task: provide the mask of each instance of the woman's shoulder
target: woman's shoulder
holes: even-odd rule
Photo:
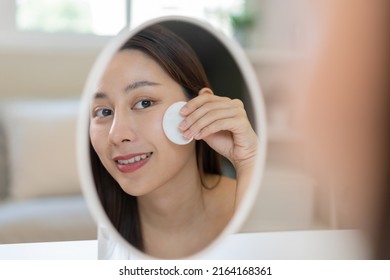
[[[236,188],[237,180],[223,175],[210,174],[206,174],[206,181],[210,183],[207,184],[214,187],[211,188],[221,188],[234,189]]]
[[[208,198],[213,202],[208,205],[212,205],[212,211],[218,218],[223,220],[227,223],[230,219],[234,212],[236,197],[237,183],[235,179],[220,175],[211,175],[212,176],[208,178],[212,178],[216,182],[215,187],[211,189],[207,192],[208,194]]]
[[[218,186],[219,195],[223,196],[225,199],[229,201],[230,200],[234,201],[236,200],[237,188],[237,183],[236,179],[231,178],[226,176],[221,176],[220,179]]]
[[[220,181],[218,185],[221,186],[225,187],[229,189],[235,189],[237,184],[237,180],[226,176],[221,175],[220,177]]]
[[[236,195],[237,183],[236,179],[221,175],[210,174],[209,173],[208,178],[212,183],[213,181],[213,188],[210,189],[212,194],[212,196],[217,197],[224,200],[229,200],[233,199]]]

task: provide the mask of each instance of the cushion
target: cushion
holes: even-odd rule
[[[97,235],[97,228],[95,223],[89,212],[84,198],[80,195],[72,195],[74,196],[46,197],[22,201],[3,201],[0,205],[0,244],[12,243],[35,242],[63,241],[64,240],[77,240],[96,239]]]
[[[6,139],[9,176],[9,193],[12,199],[25,199],[44,196],[80,193],[80,187],[78,179],[76,164],[76,154],[75,135],[78,106],[78,100],[57,100],[55,101],[28,101],[10,102],[3,104],[1,112],[4,125]]]

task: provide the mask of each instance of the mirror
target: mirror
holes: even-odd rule
[[[209,249],[217,246],[224,236],[237,232],[244,221],[253,204],[260,184],[266,151],[266,125],[263,101],[255,74],[240,47],[204,22],[184,17],[165,17],[152,20],[134,29],[121,32],[103,51],[94,65],[86,84],[79,117],[78,134],[78,159],[81,182],[89,206],[100,227],[99,248],[100,258],[199,258]],[[170,126],[182,138],[189,140],[187,144],[179,145],[172,142],[164,125]],[[185,102],[173,114],[177,124],[165,120],[169,106],[180,101]],[[116,254],[118,246],[124,254]]]

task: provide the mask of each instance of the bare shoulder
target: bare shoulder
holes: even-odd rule
[[[208,175],[208,179],[214,182],[213,188],[209,189],[205,192],[206,196],[206,200],[207,210],[209,213],[209,217],[213,217],[212,221],[218,232],[222,230],[230,220],[234,213],[235,209],[236,196],[237,184],[236,180],[228,177],[217,175]]]
[[[218,187],[222,188],[226,188],[228,190],[235,191],[237,183],[237,180],[229,177],[223,176],[222,177],[221,175],[220,180],[218,184]]]
[[[225,176],[221,176],[219,183],[217,187],[220,196],[224,198],[224,203],[227,203],[229,206],[232,202],[233,207],[235,205],[237,192],[237,180]]]
[[[214,187],[210,188],[215,190],[218,189],[223,189],[227,191],[235,191],[237,183],[237,180],[226,176],[220,175],[211,174],[207,174],[206,177],[206,179],[207,185],[212,186]]]
[[[219,198],[217,199],[225,202],[228,201],[233,201],[236,194],[237,184],[237,183],[236,179],[233,179],[225,176],[208,174],[207,176],[207,180],[212,183],[213,187],[210,191],[210,195],[215,198]]]

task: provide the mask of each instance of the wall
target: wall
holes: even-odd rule
[[[19,49],[15,50],[0,49],[0,99],[11,99],[53,98],[80,97],[86,78],[99,51],[95,50],[90,51],[86,50],[26,50]]]
[[[4,47],[9,43],[2,41],[0,45],[0,100],[6,98],[53,98],[76,97],[80,96],[86,78],[95,58],[99,52],[99,48],[78,48],[67,42],[66,46],[59,49],[43,48],[30,48],[26,42],[27,47],[20,46],[16,49],[12,47]],[[298,5],[302,0],[287,1],[283,0],[247,0],[249,9],[256,15],[256,23],[251,33],[249,49],[257,49],[282,50],[291,49],[291,28],[298,20]],[[49,45],[53,40],[64,41],[59,37],[50,37],[45,39]],[[41,40],[39,36],[33,40],[34,44]],[[75,43],[79,43],[81,38],[74,37]],[[104,46],[98,39],[96,42]]]
[[[292,160],[297,158],[290,147],[296,143],[288,129],[291,124],[288,102],[291,97],[292,84],[289,78],[291,71],[286,68],[285,61],[295,61],[296,56],[292,54],[295,47],[291,35],[293,22],[297,19],[297,14],[291,11],[291,4],[286,6],[286,0],[266,0],[258,1],[252,0],[249,5],[258,13],[259,19],[252,33],[251,50],[248,54],[254,65],[263,91],[268,111],[269,133],[269,142],[267,164],[268,168],[257,204],[242,231],[247,232],[262,230],[268,230],[305,229],[313,227],[313,190],[307,179],[297,175],[279,171],[281,165],[289,167],[298,165]],[[97,48],[89,50],[73,48],[49,49],[33,49],[28,48],[10,49],[0,48],[0,101],[6,99],[31,99],[36,98],[43,99],[78,98],[81,94],[88,74],[99,52]],[[275,132],[275,126],[283,128]]]

